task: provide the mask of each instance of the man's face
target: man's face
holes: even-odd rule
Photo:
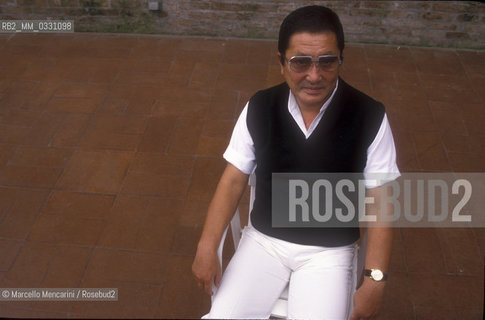
[[[336,85],[339,73],[339,67],[335,70],[330,72],[322,70],[314,65],[306,71],[302,72],[296,72],[290,69],[287,62],[292,56],[311,56],[315,58],[324,55],[335,55],[340,57],[340,51],[337,44],[336,36],[333,32],[315,33],[302,32],[293,34],[290,39],[289,46],[285,53],[286,59],[281,67],[281,73],[285,79],[295,97],[300,108],[307,109],[315,109],[319,110],[331,94]]]

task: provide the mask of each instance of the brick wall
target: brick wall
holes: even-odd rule
[[[152,33],[245,37],[258,38],[276,38],[281,21],[289,12],[298,7],[310,4],[322,4],[331,7],[340,15],[345,31],[347,41],[425,46],[485,49],[485,4],[477,1],[357,1],[351,0],[331,1],[235,0],[159,0],[161,11],[148,11],[148,0],[0,0],[0,15],[2,19],[32,19],[57,18],[75,19],[75,31],[108,32]]]

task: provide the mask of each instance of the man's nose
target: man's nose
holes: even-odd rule
[[[312,82],[320,80],[321,76],[319,67],[318,67],[317,63],[313,62],[310,68],[307,72],[307,79]]]

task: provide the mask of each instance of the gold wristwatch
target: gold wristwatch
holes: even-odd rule
[[[387,280],[387,274],[383,273],[381,270],[377,269],[364,269],[364,276],[368,276],[369,277],[376,282],[385,281]]]

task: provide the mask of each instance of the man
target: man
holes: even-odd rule
[[[210,294],[214,294],[209,318],[268,318],[274,303],[289,282],[288,317],[306,319],[370,319],[377,314],[382,301],[392,242],[391,228],[368,228],[365,270],[373,269],[373,277],[368,275],[355,293],[355,261],[359,228],[272,228],[271,223],[271,174],[275,172],[398,172],[395,160],[395,149],[389,125],[382,105],[348,85],[338,77],[343,58],[344,40],[343,29],[338,17],[332,10],[321,6],[310,6],[296,10],[286,17],[281,26],[278,43],[278,56],[286,83],[258,92],[245,107],[236,124],[229,146],[224,155],[228,163],[209,207],[206,220],[192,268],[200,287]],[[244,230],[240,245],[222,277],[216,252],[224,230],[230,221],[247,184],[248,176],[255,170],[256,176],[256,196],[249,224]],[[368,184],[368,194],[378,199],[382,188]],[[219,289],[212,293],[213,282]]]

